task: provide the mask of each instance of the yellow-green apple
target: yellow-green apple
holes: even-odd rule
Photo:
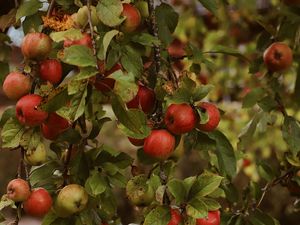
[[[33,166],[38,166],[46,162],[47,158],[47,151],[45,145],[42,143],[40,143],[34,151],[26,151],[24,158],[25,162],[30,165]]]

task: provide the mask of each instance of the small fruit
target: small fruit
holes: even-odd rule
[[[40,78],[53,84],[59,84],[62,78],[62,67],[61,62],[55,59],[47,59],[49,60],[45,60],[40,63]]]
[[[32,166],[38,166],[46,162],[47,156],[47,152],[44,144],[42,143],[40,143],[34,151],[27,151],[25,154],[24,159],[26,163]]]
[[[209,211],[208,214],[207,218],[201,218],[196,220],[196,225],[220,225],[220,211],[218,210],[214,211]]]
[[[129,33],[134,31],[138,28],[141,23],[141,16],[139,11],[137,8],[130,4],[123,4],[123,7],[122,16],[126,17],[126,18],[121,27],[121,30],[124,32]]]
[[[143,146],[144,144],[145,139],[139,139],[128,137],[128,139],[132,145],[133,144],[135,146]]]
[[[245,158],[244,160],[243,158],[243,168],[245,168],[251,165],[251,161],[250,160]]]
[[[127,196],[131,203],[137,206],[146,206],[150,204],[154,199],[154,191],[153,189],[148,183],[147,177],[144,175],[138,175],[129,180],[126,186],[126,192]]]
[[[6,77],[3,83],[3,90],[5,94],[8,98],[13,100],[17,100],[23,96],[29,93],[31,89],[31,86],[32,82],[30,77],[18,72],[10,72]]]
[[[43,33],[28,33],[24,38],[21,47],[22,54],[23,54],[25,58],[30,59],[39,60],[45,58],[51,52],[52,46],[52,42],[51,38],[47,35]]]
[[[200,122],[197,126],[197,128],[203,131],[209,132],[212,131],[217,128],[218,125],[220,121],[220,113],[217,107],[213,104],[205,102],[203,102],[198,105],[198,106],[202,111],[207,113],[208,117],[208,121],[204,124],[201,124],[201,120]]]
[[[144,152],[150,156],[159,159],[166,159],[171,155],[174,150],[175,146],[175,137],[166,130],[162,129],[160,130],[152,130],[149,136],[145,139],[144,146]]]
[[[156,101],[155,92],[151,89],[142,85],[139,85],[138,91],[136,96],[130,101],[126,103],[127,107],[130,108],[141,108],[143,111],[144,112],[148,114],[152,112],[154,109]]]
[[[84,33],[82,38],[74,40],[68,39],[67,38],[64,42],[64,46],[65,48],[68,47],[75,45],[80,45],[85,46],[89,48],[92,48],[92,40],[90,35],[86,33]]]
[[[289,46],[287,44],[279,42],[274,42],[276,43],[271,44],[264,52],[263,56],[264,62],[268,69],[270,71],[274,72],[278,72],[283,71],[287,69],[292,65],[293,59],[293,53]]]
[[[181,103],[183,104],[171,104],[167,109],[164,120],[168,130],[174,134],[178,134],[177,135],[189,132],[194,129],[198,119],[196,114],[191,106],[185,103]]]
[[[41,124],[47,119],[48,115],[48,113],[38,108],[42,101],[42,97],[38,95],[34,94],[24,95],[21,99],[19,99],[16,105],[16,116],[20,123],[24,125],[31,126],[36,126]]]
[[[149,17],[149,9],[148,2],[146,1],[140,0],[142,1],[138,1],[135,5],[139,11],[142,17],[147,18]]]
[[[48,191],[43,188],[38,188],[33,190],[32,191],[32,192],[28,199],[23,203],[23,206],[25,213],[31,216],[40,217],[42,217],[48,213],[52,206],[52,199]]]
[[[61,217],[67,217],[75,213],[77,213],[85,209],[87,205],[88,201],[88,195],[84,188],[81,186],[77,184],[71,184],[66,186],[59,192],[59,193],[56,200],[55,207],[56,213]]]
[[[168,224],[166,225],[180,225],[182,221],[182,217],[178,209],[173,209],[171,208],[170,210],[171,214],[171,218]]]
[[[170,45],[169,45],[167,49],[170,56],[176,58],[180,58],[185,56],[186,55],[185,48],[186,45],[180,40],[178,39],[174,39]]]
[[[50,140],[54,140],[64,131],[70,127],[70,125],[69,121],[64,118],[60,116],[55,113],[50,113],[48,118],[47,119],[43,124],[42,122],[41,129],[42,133],[45,138]]]
[[[8,183],[7,188],[7,197],[13,201],[16,202],[22,202],[26,200],[27,200],[30,195],[31,191],[30,192],[30,187],[27,181],[26,181],[22,179],[18,178],[13,180],[12,180]]]

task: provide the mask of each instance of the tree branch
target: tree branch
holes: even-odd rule
[[[55,0],[51,0],[50,4],[49,5],[47,13],[47,17],[51,17],[50,16],[53,10],[55,4]]]

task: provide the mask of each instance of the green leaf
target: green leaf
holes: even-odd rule
[[[41,7],[42,7],[42,3],[38,0],[29,0],[27,1],[23,1],[19,7],[17,11],[16,18],[16,20],[18,20],[22,17],[24,16],[28,16],[36,14]]]
[[[68,64],[69,64],[81,67],[85,67],[92,66],[96,67],[96,58],[95,58],[91,49],[85,46],[79,45],[74,45],[64,49],[64,55],[62,59],[62,61]]]
[[[243,106],[241,107],[245,108],[249,108],[252,107],[260,100],[261,100],[265,93],[264,89],[262,88],[255,88],[253,89],[252,89],[250,93],[247,94],[243,100]]]
[[[225,135],[219,131],[216,131],[208,133],[208,136],[212,139],[216,141],[216,152],[218,160],[218,164],[221,171],[222,175],[228,175],[232,178],[236,173],[236,159],[233,147]]]
[[[53,179],[55,178],[54,173],[60,165],[59,165],[57,161],[49,161],[44,164],[38,167],[36,167],[31,171],[30,176],[30,182],[32,186],[37,187],[42,183],[46,184],[47,183],[52,183],[54,186],[54,183]]]
[[[131,42],[132,41],[136,43],[138,43],[145,46],[151,46],[149,47],[155,46],[159,46],[160,44],[160,40],[152,35],[147,33],[139,33],[135,35],[131,38]]]
[[[75,40],[81,39],[83,37],[82,33],[80,29],[71,28],[65,31],[55,32],[53,32],[50,35],[50,36],[53,41],[58,42],[66,40],[66,39]]]
[[[97,55],[100,60],[105,60],[106,58],[107,50],[111,42],[115,36],[119,34],[119,31],[117,30],[112,30],[104,34],[102,45],[99,52],[98,51],[98,55]]]
[[[184,202],[187,195],[187,192],[184,185],[183,181],[182,181],[178,179],[171,179],[167,184],[168,190],[175,199],[176,203],[176,204],[180,204]]]
[[[120,17],[123,10],[122,4],[120,0],[102,0],[101,2],[100,0],[96,8],[97,10],[97,14],[102,23],[110,27],[114,27],[121,24],[125,19]]]
[[[195,198],[187,204],[186,209],[187,215],[197,219],[207,217],[208,213],[208,209],[204,201],[200,198]]]
[[[143,72],[143,64],[141,56],[138,52],[131,47],[127,45],[122,48],[121,63],[125,70],[133,74],[136,78],[140,78]]]
[[[223,178],[223,177],[207,172],[205,172],[201,174],[194,183],[191,189],[189,194],[189,198],[191,199],[197,196],[198,197],[203,197],[208,195],[216,190],[220,185]]]
[[[21,139],[22,136],[25,131],[24,127],[19,123],[17,119],[11,118],[5,124],[2,130],[1,129],[2,147],[5,148],[15,148],[19,146]]]
[[[215,53],[220,53],[233,56],[240,58],[246,61],[248,61],[248,60],[244,55],[240,53],[240,51],[235,48],[231,48],[226,46],[216,46],[211,50],[208,52]]]
[[[258,209],[257,208],[254,212],[250,213],[249,217],[248,215],[248,220],[250,221],[252,225],[275,225],[279,224],[279,222],[267,214],[263,212]]]
[[[143,224],[144,225],[167,225],[171,218],[170,210],[169,207],[165,206],[159,206],[151,211],[151,212],[146,215],[145,220]]]
[[[268,181],[272,181],[276,176],[275,177],[275,173],[271,167],[266,163],[262,161],[263,162],[259,162],[258,167],[258,172],[260,176],[261,177],[266,180]]]
[[[207,207],[208,211],[214,211],[219,209],[220,207],[221,209],[221,206],[218,201],[215,200],[210,198],[201,198],[201,199],[205,204]]]
[[[0,127],[3,127],[7,121],[11,118],[15,118],[16,110],[14,107],[8,107],[10,108],[6,108],[6,109],[2,114],[0,122]]]
[[[292,153],[295,155],[300,151],[300,126],[298,121],[294,118],[290,116],[286,116],[284,120],[284,122],[282,130],[282,134],[285,141],[288,145]]]
[[[87,79],[94,76],[98,73],[97,69],[94,67],[82,67],[81,69],[80,67],[80,72],[75,76],[74,80],[78,80],[76,81]]]
[[[177,25],[179,16],[178,15],[170,5],[163,3],[155,9],[158,31],[159,39],[165,43],[167,45],[171,43],[173,39],[172,34],[174,31]]]
[[[31,31],[39,32],[41,29],[40,27],[43,21],[42,20],[40,15],[39,14],[35,14],[31,16],[27,16],[23,23],[22,22],[24,34],[26,34]]]
[[[56,223],[54,223],[58,218],[58,217],[54,212],[50,211],[47,215],[46,213],[46,216],[43,217],[42,225],[53,225]]]
[[[90,195],[95,197],[104,192],[105,192],[106,188],[107,188],[107,184],[102,174],[97,171],[96,171],[86,180],[85,187],[86,190]]]
[[[71,100],[72,96],[68,95],[68,91],[67,88],[64,88],[55,95],[49,99],[48,99],[46,103],[41,105],[40,108],[45,111],[50,112],[54,112],[63,107]]]
[[[0,202],[0,211],[1,211],[5,208],[7,207],[16,208],[15,203],[15,202],[8,198],[7,199],[7,195],[3,195]]]
[[[4,80],[6,76],[9,72],[9,67],[8,63],[2,62],[0,62],[0,85],[2,85]]]
[[[193,102],[196,102],[201,100],[207,96],[208,94],[214,87],[213,85],[199,85],[201,86],[197,86],[193,91],[192,98]]]
[[[215,15],[217,15],[218,5],[218,4],[217,0],[198,0],[202,5]]]
[[[32,129],[28,130],[23,134],[21,139],[20,141],[20,145],[24,147],[27,151],[35,151],[35,150],[39,144],[44,144],[41,141],[41,137],[40,133],[38,129]]]

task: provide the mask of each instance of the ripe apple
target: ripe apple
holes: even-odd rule
[[[170,56],[176,58],[180,58],[186,55],[185,48],[186,45],[180,40],[176,38],[177,39],[174,39],[170,45],[169,45],[167,49]]]
[[[139,139],[128,137],[128,139],[132,145],[137,146],[143,146],[144,144],[145,139]]]
[[[197,107],[201,108],[200,109],[208,114],[208,121],[204,124],[198,123],[197,128],[203,131],[209,132],[215,130],[218,125],[220,121],[220,113],[218,109],[214,104],[206,102],[201,102]]]
[[[293,53],[289,46],[287,44],[280,42],[276,42],[272,44],[264,51],[263,58],[264,62],[267,67],[269,71],[276,72],[278,72],[283,71],[287,69],[292,65],[293,59]]]
[[[138,28],[141,23],[141,16],[139,10],[134,6],[130,4],[123,4],[123,7],[122,16],[126,17],[126,18],[121,27],[121,30],[124,32],[129,33],[134,31]]]
[[[31,89],[32,82],[30,77],[18,72],[10,72],[6,77],[3,83],[3,91],[8,98],[13,100],[17,100],[23,96],[29,93]]]
[[[214,211],[209,211],[208,214],[207,218],[201,218],[196,220],[196,225],[220,225],[220,211],[218,210]]]
[[[24,125],[31,126],[36,126],[41,124],[47,119],[48,115],[48,113],[38,108],[42,101],[42,97],[38,95],[34,94],[24,95],[21,99],[19,99],[16,105],[16,116],[20,123]]]
[[[152,130],[149,136],[145,139],[144,146],[144,152],[150,156],[158,159],[162,159],[162,160],[166,159],[171,155],[174,150],[175,146],[175,137],[166,130],[162,129],[160,130]]]
[[[167,109],[164,119],[164,121],[166,125],[168,130],[174,134],[178,134],[177,135],[189,132],[194,129],[196,124],[198,120],[196,113],[195,113],[193,108],[189,105],[185,103],[181,103],[183,104],[171,104]]]
[[[55,59],[47,59],[49,60],[45,60],[40,63],[40,78],[53,84],[57,84],[61,81],[62,77],[62,67],[61,62]]]
[[[64,118],[60,116],[55,113],[50,113],[48,118],[47,119],[41,126],[41,131],[43,135],[46,139],[53,140],[57,138],[61,133],[70,127],[70,125],[69,121]]]
[[[114,89],[115,84],[115,80],[112,78],[107,77],[109,76],[113,73],[119,70],[122,70],[122,68],[121,64],[118,63],[113,66],[110,70],[105,70],[105,65],[104,61],[100,61],[97,63],[98,65],[100,75],[97,75],[95,80],[94,85],[96,89],[102,92],[108,92]]]
[[[10,181],[7,186],[7,197],[15,202],[22,202],[26,200],[27,200],[30,195],[31,191],[30,192],[30,187],[27,181],[26,181],[22,179],[18,178]]]
[[[23,203],[23,207],[26,214],[37,217],[42,217],[48,213],[52,206],[52,199],[50,195],[46,189],[42,188],[38,188],[33,190],[32,191],[32,192],[28,199]]]
[[[127,107],[130,108],[141,108],[143,112],[147,113],[147,114],[151,113],[154,109],[156,101],[155,92],[151,89],[142,85],[139,85],[138,91],[136,96],[130,101],[126,103]]]
[[[59,193],[56,200],[55,207],[56,213],[61,217],[67,217],[73,214],[81,211],[85,209],[87,205],[88,201],[88,195],[84,188],[81,186],[77,184],[71,184],[66,186],[59,192]]]
[[[170,210],[171,214],[171,218],[168,224],[166,225],[177,225],[181,224],[182,221],[182,217],[178,209],[173,209],[171,208]]]
[[[131,203],[137,206],[146,206],[150,204],[154,199],[154,192],[153,187],[149,186],[147,178],[145,175],[138,175],[129,180],[126,186],[126,192],[127,196]]]
[[[42,143],[40,143],[34,151],[27,151],[25,154],[24,159],[26,163],[32,166],[38,166],[46,162],[47,158],[47,152],[44,144]]]
[[[25,58],[29,59],[38,60],[45,58],[51,51],[52,47],[52,42],[51,38],[47,35],[43,33],[28,33],[24,38],[21,47],[22,54],[23,54]]]
[[[92,40],[90,34],[84,33],[82,38],[74,40],[68,39],[64,40],[64,48],[69,47],[73,45],[81,45],[85,46],[89,48],[92,48]]]
[[[139,11],[142,17],[147,18],[149,17],[149,9],[148,2],[146,1],[141,0],[137,2],[136,1],[135,5]]]

